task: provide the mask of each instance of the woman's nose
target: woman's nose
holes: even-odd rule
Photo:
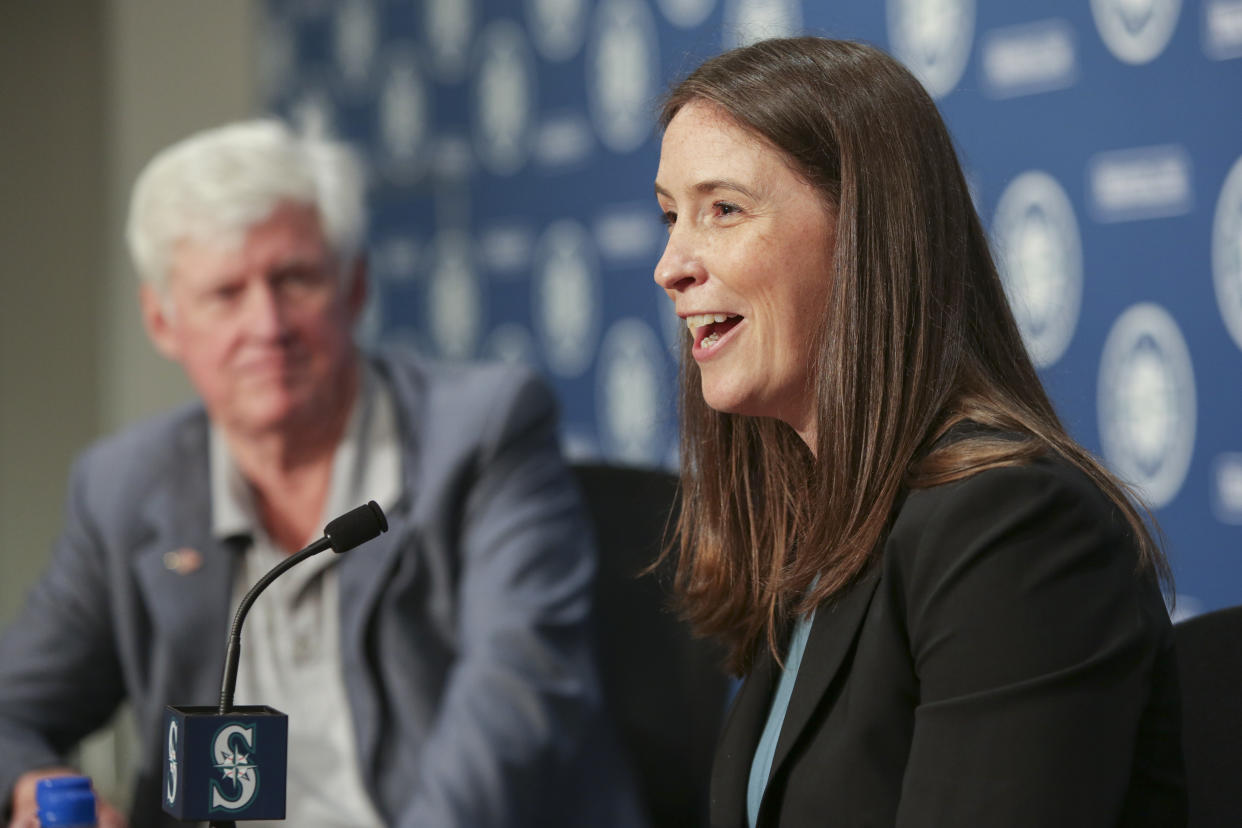
[[[654,279],[666,292],[672,293],[684,291],[690,287],[701,282],[706,275],[706,271],[697,255],[687,249],[685,244],[671,235],[663,253],[655,268]]]

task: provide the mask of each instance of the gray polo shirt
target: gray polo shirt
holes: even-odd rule
[[[307,828],[365,828],[384,825],[363,785],[341,667],[341,637],[336,554],[326,551],[298,564],[272,583],[253,604],[244,626],[235,697],[236,704],[267,704],[289,715],[287,806],[285,823],[249,822],[255,826],[297,825]],[[336,516],[373,498],[387,511],[398,499],[401,487],[401,454],[394,402],[386,384],[364,363],[362,384],[343,438],[334,455],[328,494],[318,528]],[[239,562],[232,601],[233,613],[247,590],[286,554],[271,541],[258,518],[249,486],[229,454],[224,438],[213,425],[210,436],[213,531],[220,538],[243,534],[252,540]],[[319,538],[319,528],[305,542]]]

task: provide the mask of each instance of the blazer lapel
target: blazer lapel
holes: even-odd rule
[[[382,723],[382,696],[376,682],[380,667],[371,660],[374,654],[367,641],[368,632],[386,587],[392,577],[400,555],[414,547],[410,539],[414,529],[408,508],[408,496],[404,496],[399,504],[387,514],[390,530],[358,548],[347,552],[338,567],[339,610],[343,676],[364,778],[375,778]]]
[[[765,725],[779,675],[779,671],[770,652],[765,646],[758,656],[754,667],[739,689],[723,728],[714,757],[710,786],[710,825],[718,827],[743,828],[746,823],[746,801],[752,757]]]
[[[817,609],[790,701],[777,742],[770,778],[775,778],[797,740],[808,724],[815,710],[844,666],[848,655],[857,637],[879,580],[878,568],[874,568],[839,595],[838,599]]]
[[[175,448],[177,457],[169,466],[176,470],[163,490],[144,506],[144,518],[150,529],[149,538],[134,554],[131,565],[148,614],[154,645],[150,665],[152,688],[163,688],[159,696],[179,705],[216,703],[224,663],[236,554],[232,544],[216,539],[211,532],[210,498],[205,429],[194,423],[180,435]]]
[[[167,686],[166,698],[179,705],[215,704],[218,696],[230,623],[229,612],[235,553],[229,544],[193,532],[162,535],[138,554],[132,564],[146,604],[157,643],[156,662],[149,666],[163,675],[154,677],[154,684]],[[176,559],[193,561],[196,555],[199,559],[194,569],[176,568]]]
[[[386,586],[393,575],[401,554],[418,548],[413,539],[415,531],[414,504],[420,487],[418,478],[421,425],[424,415],[422,390],[416,377],[396,360],[382,354],[371,357],[370,366],[387,385],[395,408],[395,426],[400,436],[402,490],[396,503],[384,507],[390,530],[360,547],[347,553],[338,566],[339,613],[343,676],[364,778],[378,779],[377,766],[383,716],[381,691],[377,684],[379,666],[370,660],[373,655],[367,641],[368,632]]]
[[[824,695],[845,664],[846,658],[859,632],[879,580],[878,567],[846,589],[836,601],[818,609],[778,739],[769,780],[775,778]],[[714,760],[711,782],[710,823],[716,828],[743,828],[746,824],[746,800],[752,756],[767,720],[780,671],[766,647],[758,657],[755,667],[742,685],[723,729]],[[764,809],[760,810],[759,822],[764,822]]]

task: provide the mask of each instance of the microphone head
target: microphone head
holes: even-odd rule
[[[378,504],[373,500],[330,521],[324,529],[324,535],[328,540],[332,549],[337,553],[342,553],[373,539],[388,529],[386,517]]]

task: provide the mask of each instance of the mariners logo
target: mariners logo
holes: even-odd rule
[[[1227,524],[1242,525],[1242,453],[1228,452],[1218,456],[1214,465],[1214,474],[1215,482],[1213,502],[1213,510],[1218,520]]]
[[[495,328],[487,338],[484,349],[489,358],[510,364],[518,364],[534,366],[538,364],[535,345],[531,335],[524,326],[514,323],[506,323]]]
[[[1242,349],[1242,158],[1238,158],[1225,180],[1216,207],[1212,237],[1212,262],[1216,296],[1221,315],[1229,332],[1236,343]]]
[[[561,220],[550,226],[539,241],[535,256],[532,315],[550,368],[558,375],[572,377],[582,374],[591,362],[602,315],[598,264],[586,230],[574,220]]]
[[[443,81],[455,82],[463,76],[467,67],[471,33],[474,15],[474,0],[426,0],[423,4],[424,28],[435,74]]]
[[[602,439],[608,456],[613,459],[633,463],[659,464],[664,461],[669,441],[661,424],[667,424],[672,416],[661,413],[662,394],[665,387],[664,366],[665,354],[655,333],[643,322],[634,318],[624,318],[610,328],[603,341],[597,374],[596,400],[597,418],[601,425]]]
[[[716,0],[658,0],[658,4],[668,21],[674,25],[684,28],[696,26],[703,22],[714,7]]]
[[[919,79],[932,97],[939,98],[952,91],[962,76],[971,51],[976,13],[974,0],[887,0],[887,20],[889,39],[894,53]]]
[[[727,49],[744,45],[766,38],[792,36],[801,29],[801,16],[799,4],[794,0],[729,0],[724,16],[723,41]]]
[[[1115,323],[1106,340],[1100,366],[1098,397],[1099,428],[1104,456],[1115,471],[1135,487],[1153,509],[1170,503],[1182,486],[1190,464],[1196,430],[1196,393],[1192,366],[1186,343],[1175,321],[1162,307],[1147,302],[1130,307]]]
[[[220,727],[212,741],[213,767],[222,775],[220,780],[211,779],[210,805],[212,810],[239,811],[247,807],[255,798],[259,784],[258,767],[253,758],[255,750],[255,728],[233,723]]]
[[[174,805],[177,799],[179,780],[179,766],[178,757],[179,735],[178,722],[174,719],[170,719],[168,724],[165,781],[165,800],[167,804]]]
[[[467,237],[461,231],[442,234],[438,241],[428,288],[428,328],[439,351],[443,356],[454,359],[464,359],[473,355],[483,326],[482,313],[482,289],[473,269]]]
[[[586,5],[584,0],[525,0],[529,31],[539,53],[552,62],[570,59],[580,48],[584,38],[586,23]]]
[[[274,99],[288,87],[293,76],[296,59],[295,35],[287,18],[271,14],[268,6],[264,4],[258,8],[266,10],[261,13],[259,25],[260,32],[258,39],[261,46],[257,55],[257,72],[259,79],[259,85],[269,100]]]
[[[1091,7],[1097,28],[1105,44],[1118,59],[1131,64],[1141,64],[1153,60],[1165,49],[1173,34],[1180,14],[1181,0],[1091,0]]]
[[[603,143],[614,152],[622,153],[634,150],[652,134],[650,109],[656,88],[658,68],[658,54],[655,22],[645,4],[636,0],[603,0],[596,12],[592,41],[587,55],[588,101],[593,123]]]
[[[365,83],[369,77],[377,40],[377,27],[374,8],[371,4],[360,0],[352,0],[339,6],[337,13],[333,42],[335,61],[342,78],[349,87],[356,88]]]
[[[324,89],[312,82],[307,84],[289,107],[289,118],[297,130],[303,134],[320,136],[335,134],[335,108],[333,97]]]
[[[386,78],[381,89],[377,108],[379,140],[389,176],[401,180],[412,178],[422,170],[427,152],[427,117],[428,105],[426,88],[418,70],[415,56],[410,49],[398,49],[389,57]]]
[[[513,21],[497,20],[488,25],[481,36],[474,91],[474,115],[473,134],[477,153],[487,168],[495,174],[508,175],[517,171],[526,161],[535,102],[533,60],[521,29]]]
[[[1082,255],[1077,223],[1068,197],[1055,179],[1043,172],[1031,171],[1018,176],[1002,193],[993,223],[993,235],[1006,294],[1032,360],[1040,369],[1052,365],[1063,355],[1075,330],[1080,309],[1082,289]]]

